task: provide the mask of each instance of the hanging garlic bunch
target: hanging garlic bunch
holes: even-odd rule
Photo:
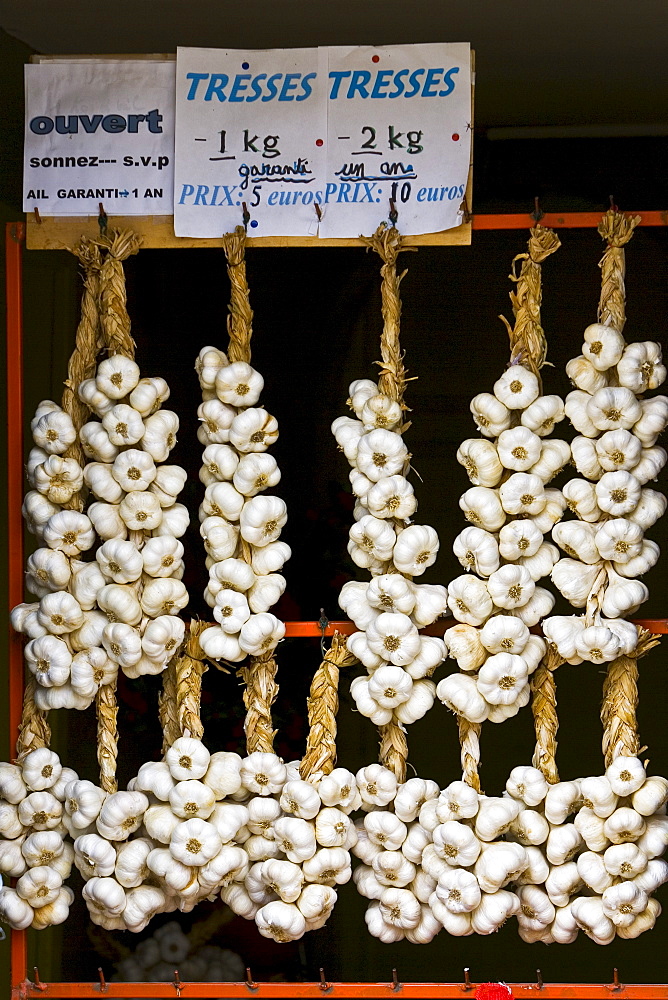
[[[428,943],[443,928],[454,936],[493,933],[521,908],[513,885],[532,864],[530,850],[519,843],[508,843],[501,839],[518,817],[521,805],[510,798],[487,798],[462,781],[454,781],[441,792],[435,782],[414,778],[397,786],[390,772],[375,765],[357,774],[366,816],[357,822],[358,841],[352,851],[364,863],[355,870],[354,878],[359,892],[371,900],[365,919],[370,933],[388,944],[405,938],[414,943]]]
[[[159,408],[170,392],[163,378],[142,379],[135,361],[119,353],[100,362],[95,377],[82,382],[78,395],[100,419],[84,424],[78,436],[88,461],[76,489],[85,481],[94,498],[86,510],[58,509],[41,490],[28,462],[28,478],[36,489],[25,496],[24,511],[29,528],[43,544],[27,560],[26,585],[39,599],[38,603],[19,605],[12,613],[12,626],[27,635],[26,662],[37,683],[35,701],[40,710],[59,707],[84,709],[91,704],[100,687],[114,682],[119,667],[130,677],[162,671],[182,643],[185,625],[177,616],[189,599],[183,583],[183,547],[179,539],[189,523],[187,509],[176,502],[187,476],[181,467],[163,464],[176,441],[177,414]],[[52,403],[39,405],[32,429],[38,446],[65,448],[74,439],[72,419]],[[99,542],[94,558],[84,557]]]
[[[444,637],[453,658],[457,660],[460,671],[440,680],[436,693],[444,704],[458,715],[475,724],[485,721],[500,722],[512,717],[530,701],[529,677],[536,670],[546,650],[546,644],[542,638],[530,634],[527,626],[517,617],[499,613],[490,617],[481,630],[470,624],[459,624],[447,630]]]
[[[660,547],[644,534],[666,510],[666,497],[645,485],[656,479],[668,456],[655,442],[668,423],[668,396],[646,396],[661,385],[667,375],[658,342],[626,343],[621,331],[625,320],[623,305],[623,247],[637,221],[608,213],[599,230],[610,242],[606,257],[615,252],[622,259],[603,290],[599,311],[601,321],[586,327],[581,355],[568,362],[566,370],[576,388],[566,398],[565,411],[578,434],[571,444],[573,461],[580,476],[565,484],[563,490],[566,502],[576,519],[555,526],[552,535],[564,555],[553,567],[552,578],[560,592],[576,608],[587,608],[584,617],[559,616],[545,622],[545,633],[568,662],[607,662],[634,651],[637,636],[624,618],[635,613],[648,596],[648,588],[639,578],[656,564]],[[607,225],[628,230],[621,244]]]
[[[436,694],[451,709],[476,725],[487,719],[499,723],[516,714],[529,700],[529,678],[546,652],[544,641],[528,632],[554,605],[554,596],[536,583],[550,574],[559,551],[543,537],[560,518],[566,504],[560,491],[546,486],[571,459],[568,443],[548,437],[556,424],[564,418],[564,404],[558,396],[542,396],[540,377],[523,364],[521,351],[494,385],[493,394],[481,393],[471,401],[471,411],[482,438],[465,440],[456,455],[466,470],[472,485],[462,496],[459,504],[470,524],[456,538],[452,549],[466,572],[448,585],[448,606],[459,623],[446,632],[445,640],[461,671],[442,679]],[[522,312],[516,307],[518,328]]]
[[[422,574],[436,559],[440,541],[432,527],[410,523],[418,505],[412,486],[405,477],[410,457],[402,440],[403,412],[401,404],[381,392],[377,383],[364,379],[351,383],[349,403],[357,419],[342,416],[333,422],[332,432],[352,467],[350,479],[357,500],[355,525],[350,529],[349,553],[354,563],[372,574],[371,583],[351,581],[343,586],[338,603],[360,630],[348,639],[348,648],[367,669],[367,675],[356,678],[350,687],[358,710],[379,726],[394,721],[402,726],[420,719],[434,703],[435,684],[429,679],[446,654],[445,644],[437,638],[421,636],[418,630],[436,620],[447,609],[447,592],[443,586],[415,583],[412,578]]]
[[[107,797],[96,823],[74,842],[74,861],[85,880],[84,897],[93,921],[108,929],[143,930],[154,914],[175,909],[190,913],[200,901],[218,896],[238,915],[255,920],[261,933],[278,941],[293,940],[325,924],[337,899],[334,887],[349,880],[351,873],[349,848],[356,840],[355,828],[348,816],[361,802],[354,775],[340,768],[307,782],[299,778],[298,765],[285,765],[275,754],[256,752],[244,758],[229,752],[210,753],[200,740],[182,736],[172,744],[163,761],[145,763],[125,791]]]
[[[16,930],[31,928],[39,930],[65,922],[75,894],[64,884],[70,875],[74,854],[70,836],[77,836],[72,820],[77,819],[85,824],[98,813],[105,794],[88,782],[80,781],[73,770],[63,767],[57,754],[45,747],[29,752],[19,764],[0,763],[0,873],[17,880],[14,888],[4,884],[0,889],[0,918]]]
[[[289,546],[278,538],[287,519],[286,503],[278,497],[262,494],[281,480],[276,460],[266,452],[278,435],[277,422],[258,404],[264,383],[262,376],[245,361],[229,363],[225,354],[213,346],[201,349],[196,366],[204,399],[197,412],[200,420],[198,438],[205,447],[199,476],[206,490],[200,509],[200,529],[207,555],[209,581],[204,594],[217,624],[203,633],[202,642],[207,656],[238,663],[248,655],[261,656],[271,652],[284,635],[284,626],[269,610],[283,594],[286,581],[279,571],[290,554]]]
[[[242,789],[246,789],[247,827],[249,834],[243,845],[250,863],[243,887],[224,892],[220,895],[237,914],[254,919],[261,934],[278,942],[297,940],[307,932],[325,926],[337,900],[337,888],[352,878],[350,850],[357,841],[357,833],[349,814],[360,806],[360,797],[355,776],[344,768],[336,768],[327,774],[317,773],[305,781],[299,776],[299,762],[285,766],[272,754],[253,752],[242,763]]]
[[[99,363],[93,385],[83,382],[79,394],[102,420],[86,423],[79,434],[86,455],[93,460],[86,466],[85,479],[96,499],[87,512],[102,543],[96,553],[97,579],[92,569],[84,567],[81,589],[89,602],[97,582],[96,605],[108,620],[99,643],[129,678],[162,672],[175,654],[184,638],[184,625],[177,615],[187,605],[188,595],[183,582],[183,546],[180,539],[190,521],[186,508],[176,501],[185,484],[186,474],[182,467],[164,464],[175,444],[179,421],[174,411],[160,409],[169,396],[169,389],[163,378],[141,378],[136,361],[122,355],[114,355]]]
[[[659,858],[668,843],[668,823],[665,816],[668,780],[657,777],[647,777],[642,763],[636,757],[618,756],[603,775],[562,782],[549,786],[534,768],[514,768],[506,787],[508,794],[530,808],[522,809],[507,836],[522,843],[540,846],[541,862],[537,862],[532,879],[523,874],[518,892],[522,905],[518,920],[524,941],[572,943],[581,929],[598,944],[609,944],[616,936],[630,939],[652,928],[662,908],[650,895],[668,879],[668,864]]]

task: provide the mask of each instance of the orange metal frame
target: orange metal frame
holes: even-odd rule
[[[10,970],[13,1000],[27,1000],[34,997],[75,998],[123,997],[134,998],[195,997],[201,998],[296,997],[383,997],[398,993],[407,998],[456,1000],[474,993],[477,985],[470,982],[467,969],[463,983],[401,983],[393,969],[393,981],[388,983],[329,983],[322,969],[320,981],[315,983],[255,983],[248,968],[246,982],[236,984],[182,983],[176,970],[172,984],[106,983],[101,969],[98,982],[43,984],[35,968],[33,982],[28,977],[27,932],[12,930],[10,934]],[[25,227],[22,222],[6,224],[7,345],[7,413],[8,589],[9,609],[22,602],[24,566],[22,508],[23,496],[23,349],[22,262]],[[539,972],[536,984],[508,984],[516,1000],[537,1000],[537,996],[550,1000],[608,1000],[615,996],[629,1000],[668,1000],[668,984],[623,985],[615,968],[611,984],[543,984]],[[18,731],[22,709],[24,674],[21,636],[11,632],[9,639],[9,711],[10,757],[13,752],[12,740]],[[286,638],[332,636],[335,630],[349,635],[357,629],[350,621],[329,622],[323,630],[318,622],[286,622]],[[473,228],[478,230],[525,229],[535,221],[530,214],[480,215],[473,218]],[[552,228],[594,227],[600,222],[600,213],[555,213],[543,215],[541,223]],[[668,212],[642,212],[642,226],[668,226]],[[668,619],[635,621],[654,633],[668,633]],[[446,619],[422,631],[440,635],[450,624]]]

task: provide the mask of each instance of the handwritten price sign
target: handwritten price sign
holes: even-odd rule
[[[391,200],[398,214],[397,228],[406,236],[445,230],[459,225],[469,165],[471,136],[470,53],[469,44],[423,44],[402,46],[333,48],[328,49],[328,127],[326,191],[330,192],[320,231],[322,237],[340,237],[372,232],[383,218],[388,218]]]
[[[242,223],[244,203],[250,216],[248,233],[257,236],[299,236],[317,233],[317,217],[314,210],[315,190],[325,175],[326,107],[326,50],[314,48],[285,50],[243,50],[179,49],[177,55],[177,102],[174,222],[176,236],[217,237]]]
[[[176,147],[174,214],[176,236],[214,237],[232,229],[246,218],[251,236],[290,236],[353,237],[374,231],[379,223],[397,213],[399,231],[409,236],[459,226],[468,171],[471,139],[470,52],[468,44],[428,44],[403,46],[257,50],[179,49],[177,58]]]

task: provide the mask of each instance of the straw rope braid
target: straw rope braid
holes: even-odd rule
[[[244,725],[248,755],[256,751],[273,753],[273,742],[276,731],[272,727],[271,707],[278,693],[278,685],[276,681],[276,663],[273,655],[268,654],[263,657],[251,657],[248,665],[240,667],[237,674],[246,686],[243,695],[244,704],[247,710]]]
[[[103,332],[104,344],[110,355],[121,354],[134,359],[135,345],[130,332],[130,323],[126,304],[127,298],[123,261],[138,252],[142,242],[141,237],[131,231],[113,231],[112,236],[98,243],[106,252],[100,272],[100,320]]]
[[[36,680],[32,674],[28,674],[25,685],[21,720],[19,724],[19,732],[16,748],[16,759],[18,764],[33,750],[50,746],[51,736],[51,731],[46,712],[39,711],[35,705],[34,698],[36,687]]]
[[[547,651],[531,679],[532,705],[536,742],[532,763],[534,767],[538,768],[549,783],[554,784],[560,781],[556,761],[558,723],[556,692],[554,672],[564,661],[552,645],[548,645]]]
[[[190,632],[181,652],[175,662],[175,700],[177,719],[178,735],[191,737],[198,740],[203,739],[203,728],[200,716],[202,676],[208,669],[204,662],[205,656],[199,643],[199,637],[203,631],[210,627],[210,623],[199,621],[192,621],[190,627]]]
[[[99,248],[84,237],[77,246],[68,249],[80,260],[84,273],[84,288],[81,307],[81,316],[76,335],[75,347],[68,363],[68,374],[61,402],[62,409],[70,415],[77,433],[77,440],[65,451],[65,457],[74,458],[82,468],[86,462],[78,438],[78,432],[88,418],[89,410],[78,398],[77,392],[80,382],[94,373],[97,355],[100,348],[99,307],[99,276],[101,261]],[[26,681],[17,748],[17,757],[20,761],[33,749],[49,746],[51,735],[46,713],[37,709],[34,700],[36,685],[35,680],[31,675]],[[65,509],[83,510],[83,490],[74,494],[69,501],[60,505]]]
[[[479,793],[482,793],[479,775],[480,755],[480,748],[479,739],[481,731],[481,724],[473,723],[462,716],[457,716],[461,754],[462,777],[465,782]]]
[[[632,654],[620,656],[609,664],[603,688],[603,699],[601,714],[604,730],[602,744],[606,767],[619,756],[637,756],[641,751],[636,712],[638,701],[638,671],[637,660],[659,644],[661,638],[642,628],[638,628],[638,642]]]
[[[262,656],[251,656],[248,664],[239,668],[237,674],[245,684],[243,699],[247,711],[244,726],[248,754],[256,751],[273,752],[273,740],[276,732],[272,727],[271,707],[278,693],[276,678],[277,666],[273,654]],[[222,238],[230,284],[230,300],[227,324],[229,339],[227,354],[230,362],[243,361],[250,364],[253,313],[251,308],[245,261],[246,235],[244,226],[238,226],[233,233],[225,234]],[[250,545],[240,537],[235,555],[250,565],[251,559]]]
[[[89,408],[79,399],[78,388],[83,381],[94,376],[97,358],[102,346],[99,314],[100,272],[102,261],[99,247],[85,237],[79,244],[68,249],[82,264],[84,285],[81,306],[81,318],[77,329],[74,349],[68,363],[68,370],[61,405],[63,409],[70,417],[78,433],[89,417]],[[63,457],[75,459],[83,469],[86,459],[77,433],[76,439],[67,449]],[[68,509],[83,510],[84,502],[82,490],[61,506]]]
[[[336,747],[337,726],[336,717],[339,705],[338,688],[340,669],[357,663],[356,657],[348,651],[345,636],[335,631],[330,649],[325,656],[312,681],[307,705],[309,726],[306,751],[300,766],[300,775],[305,781],[318,772],[329,774],[335,767],[337,754]]]
[[[641,216],[627,217],[612,208],[606,212],[598,226],[598,233],[609,244],[600,262],[602,288],[598,310],[598,319],[600,323],[611,326],[621,334],[626,323],[625,302],[625,252],[624,247],[632,237],[635,228],[641,220]]]
[[[159,717],[163,735],[162,753],[163,757],[174,742],[181,734],[179,727],[177,711],[176,680],[176,671],[175,666],[176,656],[168,664],[162,674],[162,690],[159,696]]]
[[[560,240],[554,231],[537,225],[529,232],[528,253],[519,254],[513,260],[509,277],[516,285],[516,289],[509,292],[515,320],[513,328],[503,316],[498,317],[506,324],[510,340],[511,352],[510,365],[521,364],[540,378],[539,371],[545,364],[547,352],[547,343],[540,319],[540,311],[542,300],[542,262],[560,247]],[[517,261],[522,261],[519,276],[516,272]]]
[[[360,236],[361,241],[369,248],[375,251],[383,261],[381,269],[381,310],[383,321],[383,329],[380,343],[382,360],[376,363],[382,370],[378,381],[379,392],[400,403],[402,409],[406,409],[403,400],[405,386],[407,381],[399,339],[401,311],[400,284],[407,272],[397,275],[396,264],[399,253],[408,250],[413,252],[417,248],[404,246],[402,238],[395,227],[389,228],[381,225],[371,237]]]
[[[510,279],[516,283],[516,288],[510,294],[515,322],[513,328],[503,316],[500,317],[508,330],[511,352],[510,365],[519,364],[536,374],[541,385],[539,370],[546,363],[547,343],[540,319],[540,309],[542,301],[542,261],[557,250],[561,244],[557,235],[551,230],[536,225],[530,232],[527,253],[517,255],[512,261]],[[556,765],[547,766],[552,752],[552,762],[556,751],[556,735],[558,724],[556,709],[556,690],[550,673],[546,669],[540,689],[540,698],[534,693],[533,706],[537,740],[534,765],[539,758],[552,773],[556,774]],[[462,717],[458,717],[463,780],[479,792],[481,788],[478,770],[480,762],[480,724],[474,724]],[[519,277],[516,272],[516,262],[522,260]],[[542,672],[547,655],[536,673]],[[539,683],[534,680],[535,691]]]
[[[250,344],[252,333],[252,323],[253,313],[250,306],[245,257],[246,241],[246,233],[243,226],[238,226],[234,232],[226,234],[221,238],[227,261],[227,269],[230,282],[230,295],[229,314],[227,318],[227,327],[230,341],[227,353],[231,362],[243,361],[250,364],[251,353]]]
[[[399,253],[405,249],[416,249],[404,247],[402,237],[394,227],[388,228],[382,223],[371,237],[359,237],[367,248],[375,251],[384,263],[381,269],[381,308],[383,327],[380,343],[382,360],[375,363],[382,369],[378,382],[379,392],[399,403],[403,411],[407,409],[403,400],[405,386],[407,381],[399,339],[401,311],[400,284],[406,273],[397,274],[396,264]],[[405,729],[394,720],[378,727],[380,742],[379,761],[393,772],[400,783],[406,782],[408,747]],[[398,432],[402,433],[408,428],[405,424]]]
[[[513,327],[501,316],[508,330],[511,351],[510,366],[519,364],[536,374],[542,391],[540,370],[547,362],[547,341],[541,322],[542,288],[542,262],[562,245],[556,233],[538,224],[530,230],[527,253],[517,255],[513,260],[509,277],[516,287],[509,293],[515,321]],[[555,650],[549,647],[531,681],[532,707],[536,737],[533,765],[539,769],[551,784],[559,781],[556,760],[558,722],[556,692],[553,671],[563,662]],[[519,276],[516,267],[518,261],[522,261]]]
[[[135,345],[130,332],[130,320],[126,305],[127,301],[123,263],[128,257],[138,252],[142,239],[131,231],[113,231],[109,237],[97,242],[104,252],[100,275],[100,320],[103,344],[111,356],[118,353],[134,359]],[[117,792],[116,769],[118,746],[116,680],[109,684],[100,686],[95,699],[97,719],[97,752],[100,771],[100,784],[104,791],[111,793]]]
[[[641,750],[636,713],[638,702],[638,673],[637,660],[658,644],[661,639],[641,628],[638,632],[638,640],[635,650],[630,655],[622,655],[608,665],[603,691],[601,718],[604,728],[602,744],[606,767],[619,756],[636,756]],[[611,207],[604,215],[598,227],[598,233],[609,244],[599,264],[602,284],[598,310],[599,322],[609,325],[621,333],[626,323],[625,300],[625,246],[632,238],[635,228],[641,220],[640,216],[628,217]],[[599,604],[602,598],[600,593],[596,598]]]

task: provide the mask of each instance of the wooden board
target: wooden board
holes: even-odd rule
[[[62,249],[74,245],[84,236],[91,238],[99,238],[100,231],[96,217],[40,217],[39,224],[33,215],[26,215],[27,249]],[[143,239],[143,247],[161,249],[222,247],[222,239],[206,238],[178,237],[174,235],[172,216],[129,216],[123,217],[109,216],[108,223],[109,229],[129,229],[139,234]],[[361,240],[353,238],[339,239],[321,239],[314,237],[271,237],[257,238],[249,237],[246,244],[250,247],[363,247]],[[438,233],[406,237],[406,246],[467,245],[471,244],[471,222],[454,229]]]
[[[40,216],[37,211],[26,214],[26,246],[28,250],[35,249],[45,250],[64,249],[75,244],[84,236],[95,239],[100,235],[97,216]],[[130,229],[142,237],[144,249],[203,248],[222,247],[221,238],[175,237],[172,216],[108,216],[108,229]],[[405,237],[406,246],[467,246],[471,244],[471,222],[473,154],[473,114],[475,83],[475,52],[471,50],[471,102],[470,161],[464,202],[466,221],[456,228],[439,232]],[[364,245],[359,238],[338,238],[322,239],[311,236],[299,237],[249,237],[246,245],[250,247],[360,247]],[[65,56],[35,55],[30,61],[41,62],[93,59],[119,61],[126,59],[175,59],[173,55]]]

